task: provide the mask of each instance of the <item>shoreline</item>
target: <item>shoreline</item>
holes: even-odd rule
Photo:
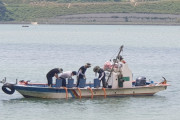
[[[36,25],[136,25],[134,26],[139,25],[147,25],[151,26],[149,25],[154,26],[180,26],[180,24],[158,24],[160,23],[148,24],[149,23],[145,24],[140,24],[134,23],[124,24],[126,23],[122,24],[115,24],[111,23],[105,24],[101,23],[103,24],[89,24],[81,23],[77,23],[71,24],[73,23],[66,24],[68,23],[64,24],[58,23],[60,24],[56,23],[39,23]],[[37,26],[30,23],[22,23],[16,22],[12,23],[8,22],[0,22],[0,25],[9,25],[7,24],[12,25],[23,25],[21,26],[26,25],[30,25]]]
[[[38,23],[40,24],[37,24],[37,27],[39,25],[130,25],[139,26],[137,25],[142,26],[140,25],[144,26],[142,25],[151,26],[180,26],[180,24],[79,24],[81,23],[77,24],[56,24],[58,23],[54,24],[56,23],[52,24],[44,24]],[[31,26],[36,26],[36,25],[34,25],[27,23],[0,23],[0,25],[22,25],[22,27],[25,27],[23,25],[28,25],[28,27]]]
[[[30,24],[33,22],[37,22],[38,24],[59,25],[170,25],[179,26],[180,24],[180,15],[174,14],[160,14],[134,13],[96,13],[94,14],[82,14],[70,15],[58,16],[50,18],[37,18],[36,21],[1,21],[0,24]]]

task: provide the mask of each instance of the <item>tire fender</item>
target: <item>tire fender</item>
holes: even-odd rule
[[[10,95],[14,93],[15,91],[14,84],[6,83],[2,86],[3,93],[4,91],[5,93]]]

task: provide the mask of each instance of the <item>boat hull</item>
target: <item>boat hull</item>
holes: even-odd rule
[[[46,87],[28,86],[22,85],[16,85],[14,86],[17,91],[25,97],[45,98],[84,98],[105,97],[113,97],[132,96],[149,95],[153,95],[158,92],[161,91],[165,90],[167,87],[167,85],[149,86],[144,86],[128,88],[119,88],[115,89],[107,88],[106,89],[102,88],[69,88],[63,87],[59,88],[53,87],[52,88]]]

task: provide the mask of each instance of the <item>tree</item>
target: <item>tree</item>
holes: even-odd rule
[[[6,8],[2,1],[0,1],[0,21],[10,21],[14,19],[8,17],[8,14],[9,12]]]
[[[0,21],[2,21],[3,20],[5,15],[6,9],[2,2],[0,0]]]

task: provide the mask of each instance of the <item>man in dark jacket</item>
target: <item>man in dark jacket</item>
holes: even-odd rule
[[[46,78],[47,76],[48,86],[51,87],[52,87],[52,78],[55,77],[58,79],[58,74],[63,72],[63,69],[61,68],[55,68],[51,70],[47,73]]]
[[[99,79],[101,83],[102,80],[103,87],[106,88],[106,85],[105,74],[104,70],[98,66],[94,67],[93,71],[96,73],[100,74],[99,75],[98,79]]]
[[[78,71],[77,78],[77,86],[76,87],[80,86],[79,85],[80,79],[86,79],[85,73],[88,67],[89,69],[91,66],[91,64],[90,63],[86,63],[86,65],[80,67]]]

